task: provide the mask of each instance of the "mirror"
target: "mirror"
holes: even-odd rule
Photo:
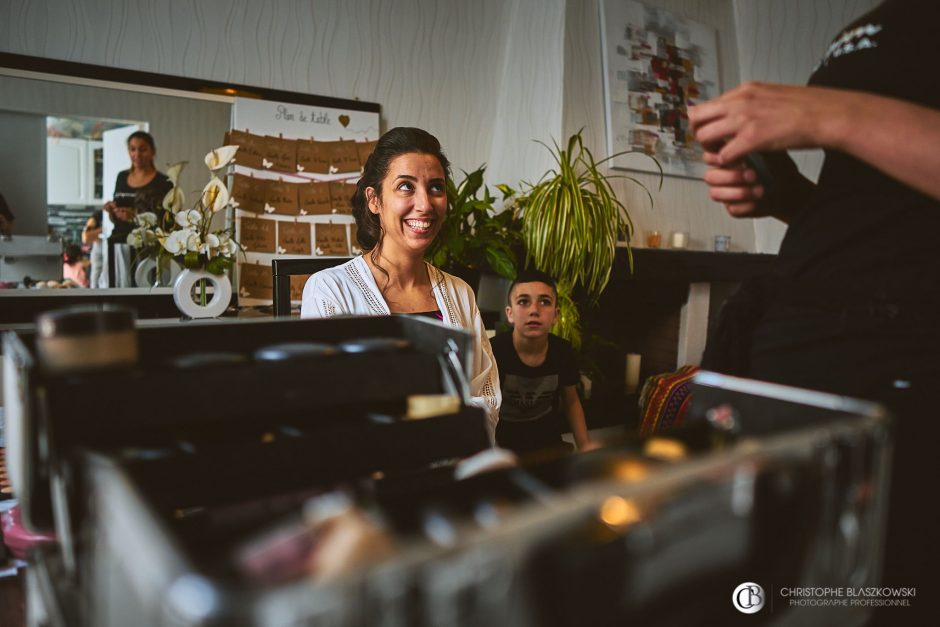
[[[114,194],[114,174],[105,175],[105,163],[124,148],[108,148],[102,130],[144,124],[155,139],[157,153],[153,164],[162,172],[170,162],[188,161],[179,183],[188,200],[201,190],[208,178],[202,159],[209,150],[221,145],[230,126],[232,104],[236,96],[324,106],[366,107],[368,103],[120,69],[0,52],[0,133],[6,140],[0,143],[0,190],[15,217],[13,241],[0,241],[0,265],[11,277],[18,271],[2,264],[5,254],[10,259],[15,242],[21,271],[28,251],[37,251],[36,268],[58,268],[61,279],[61,243],[48,241],[50,228],[74,240],[88,216]],[[76,136],[65,137],[62,127],[80,128]],[[0,281],[11,279],[0,275]]]
[[[170,162],[187,161],[192,165],[184,170],[180,184],[186,194],[202,188],[207,177],[201,164],[206,152],[222,143],[230,121],[232,96],[155,86],[143,83],[145,76],[135,77],[140,82],[108,81],[96,77],[115,73],[110,69],[5,54],[0,59],[0,134],[12,138],[0,152],[0,190],[16,219],[12,242],[6,242],[7,249],[21,239],[16,255],[17,265],[7,264],[4,280],[15,282],[31,271],[35,280],[61,278],[61,260],[52,257],[62,246],[27,246],[37,252],[33,260],[22,250],[24,240],[61,239],[63,243],[81,244],[81,229],[90,216],[112,197],[116,175],[104,172],[109,162],[127,163],[126,149],[120,140],[107,142],[108,130],[140,126],[154,135],[157,151],[153,164],[162,172]],[[54,276],[43,275],[56,269]]]

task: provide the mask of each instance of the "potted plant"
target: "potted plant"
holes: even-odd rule
[[[620,175],[606,175],[599,168],[612,158],[634,151],[621,152],[597,162],[584,144],[581,130],[570,137],[564,149],[555,142],[553,149],[544,144],[552,153],[557,165],[534,184],[525,185],[520,195],[507,186],[497,186],[506,195],[516,195],[513,213],[521,218],[522,236],[526,257],[526,265],[531,265],[553,276],[557,282],[560,313],[553,332],[569,340],[577,350],[581,345],[580,313],[574,294],[587,306],[595,303],[608,283],[615,257],[618,238],[625,238],[631,273],[633,264],[630,243],[633,233],[633,224],[626,206],[614,193],[610,180],[616,178],[625,178],[639,184],[653,203],[649,190],[634,178]]]
[[[521,230],[518,217],[511,211],[496,212],[495,200],[483,180],[486,165],[482,165],[471,173],[464,172],[464,179],[458,184],[451,180],[447,181],[448,210],[439,235],[426,252],[426,259],[432,264],[464,279],[476,290],[481,272],[487,269],[504,278],[513,279],[516,275],[516,252],[521,242]]]

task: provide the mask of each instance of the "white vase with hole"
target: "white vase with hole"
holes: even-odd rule
[[[232,287],[228,275],[216,275],[204,270],[185,269],[177,277],[173,286],[174,301],[181,313],[186,317],[197,319],[204,318],[212,318],[220,316],[227,308],[232,296]]]

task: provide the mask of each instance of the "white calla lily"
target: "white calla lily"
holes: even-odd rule
[[[174,183],[174,186],[177,186],[179,177],[182,171],[188,162],[186,161],[181,161],[172,164],[168,166],[165,173],[168,178]]]
[[[203,191],[202,197],[204,205],[214,213],[219,211],[227,206],[229,202],[229,193],[227,188],[223,182],[217,177],[213,177],[206,186]]]
[[[205,157],[205,162],[210,171],[215,171],[224,167],[230,163],[235,155],[239,147],[235,145],[226,145],[211,151]]]
[[[175,186],[168,191],[163,200],[162,205],[164,209],[173,213],[178,213],[182,208],[185,202],[185,197],[182,190]]]

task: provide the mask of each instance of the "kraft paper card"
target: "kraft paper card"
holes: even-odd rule
[[[238,204],[238,208],[244,210],[256,213],[263,213],[264,209],[265,193],[265,188],[264,181],[253,177],[235,174],[233,178],[231,196]]]
[[[244,248],[246,252],[259,252],[274,253],[276,246],[275,233],[276,221],[267,219],[257,218],[240,218],[239,242]]]
[[[264,159],[262,164],[265,169],[283,172],[292,173],[296,172],[296,141],[289,139],[285,139],[277,137],[265,136],[263,139],[263,152]]]
[[[307,140],[299,140],[297,143],[297,170],[303,172],[321,174],[328,174],[330,165],[327,153],[322,142]]]
[[[330,165],[329,173],[348,173],[359,172],[360,168],[359,157],[355,141],[351,140],[341,140],[330,142],[324,142],[320,145],[326,147]]]
[[[273,279],[270,265],[244,263],[239,265],[239,292],[240,296],[268,300],[273,299]]]
[[[263,151],[263,138],[249,133],[237,130],[231,130],[226,135],[228,144],[238,145],[239,149],[235,156],[234,161],[237,165],[255,169],[262,169]]]
[[[311,275],[290,275],[290,299],[293,301],[302,301],[303,289],[307,281]]]
[[[325,224],[319,223],[314,225],[315,231],[316,255],[326,255],[345,256],[349,254],[347,238],[347,230],[345,224]]]
[[[330,182],[330,191],[333,213],[352,215],[352,204],[351,199],[357,186],[340,182]]]
[[[303,211],[308,215],[322,215],[332,213],[332,204],[330,192],[330,184],[326,182],[314,182],[298,185],[299,191],[299,204],[303,216]]]
[[[272,180],[266,180],[265,206],[265,212],[283,215],[299,215],[298,194],[298,184],[288,182]]]
[[[368,141],[366,142],[357,142],[356,145],[360,167],[364,167],[368,158],[372,153],[377,143],[376,141]]]
[[[278,254],[288,254],[311,255],[310,222],[298,222],[278,221]]]

